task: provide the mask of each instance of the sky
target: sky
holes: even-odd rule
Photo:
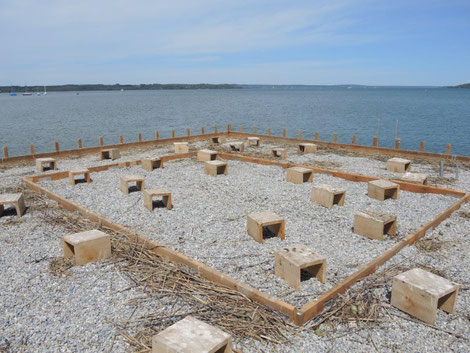
[[[419,0],[311,0],[305,1],[251,0],[224,1],[218,0],[101,0],[64,0],[22,1],[0,0],[0,85],[45,85],[75,83],[135,84],[144,83],[207,83],[332,85],[339,84],[443,86],[470,82],[470,0],[423,1]]]

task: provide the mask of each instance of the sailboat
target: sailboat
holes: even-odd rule
[[[46,86],[44,86],[44,93],[42,94],[47,95]]]
[[[31,92],[27,92],[27,86],[25,86],[25,92],[21,95],[26,96],[32,96],[32,93]]]

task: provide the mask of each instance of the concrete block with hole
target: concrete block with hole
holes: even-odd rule
[[[38,171],[43,172],[44,172],[45,168],[49,169],[50,170],[56,170],[57,168],[57,163],[56,159],[52,158],[37,158],[35,161],[36,167]]]
[[[400,180],[411,183],[418,184],[422,184],[426,185],[428,182],[428,175],[423,173],[416,173],[406,172],[401,176]]]
[[[174,152],[178,154],[188,153],[189,151],[188,142],[175,142],[174,145]]]
[[[305,168],[301,167],[292,167],[287,169],[286,176],[286,181],[291,183],[300,184],[310,182],[314,181],[313,180],[313,171],[310,169]]]
[[[73,169],[69,171],[69,181],[71,185],[75,186],[76,184],[76,176],[84,175],[83,176],[83,178],[86,183],[90,183],[91,181],[90,176],[90,172],[88,169],[84,168],[81,168],[77,169]]]
[[[218,144],[217,145],[225,142],[226,139],[225,136],[215,136],[211,138],[211,142],[214,144]]]
[[[400,186],[397,184],[384,179],[381,179],[368,182],[368,196],[372,198],[376,199],[380,201],[384,201],[386,199],[398,199],[399,197]]]
[[[317,146],[316,144],[308,143],[300,143],[298,144],[297,153],[301,154],[306,153],[313,153],[317,152]]]
[[[172,209],[172,199],[171,192],[165,189],[161,188],[157,188],[153,189],[143,190],[144,200],[144,206],[151,211],[154,209],[154,205],[153,200],[156,197],[161,197],[163,203],[168,210]]]
[[[286,159],[287,157],[287,149],[285,148],[273,148],[271,152],[272,157],[274,157],[282,159]]]
[[[160,157],[155,157],[153,158],[146,158],[141,160],[141,165],[143,169],[149,171],[153,171],[154,169],[163,168],[163,162]]]
[[[216,176],[220,174],[228,175],[228,166],[227,162],[223,162],[218,160],[215,160],[211,161],[206,161],[205,164],[205,174],[213,176]]]
[[[202,149],[197,152],[197,160],[200,161],[209,161],[216,160],[218,152],[216,151],[206,149]]]
[[[343,206],[345,201],[346,190],[329,185],[325,184],[321,184],[313,187],[311,195],[311,201],[312,201],[320,205],[331,209],[334,205]]]
[[[137,190],[139,191],[143,191],[144,189],[144,177],[143,177],[136,175],[131,175],[127,176],[121,176],[120,179],[120,187],[121,191],[125,194],[129,194],[129,184],[135,182]]]
[[[315,277],[322,283],[325,283],[326,279],[326,259],[305,246],[301,245],[297,245],[281,249],[275,252],[275,274],[287,282],[289,285],[297,290],[300,290],[302,278]]]
[[[260,212],[256,212],[252,213],[247,216],[247,230],[249,235],[254,239],[260,243],[263,243],[264,235],[268,236],[272,235],[284,239],[285,237],[285,221],[281,217],[274,213],[269,211],[264,211]]]
[[[152,353],[232,353],[232,341],[230,335],[216,327],[210,325],[191,316],[186,317],[152,337]]]
[[[393,215],[371,210],[365,210],[357,213],[354,218],[354,233],[364,236],[371,239],[382,240],[384,239],[384,234],[395,235],[397,226],[397,217]]]
[[[386,164],[388,172],[389,171],[402,173],[411,171],[411,161],[406,159],[395,157],[390,159],[388,159]]]
[[[0,215],[1,217],[3,213],[5,208],[5,205],[12,205],[15,207],[16,211],[18,217],[21,217],[24,213],[26,209],[23,193],[13,193],[9,194],[1,194],[0,197]]]
[[[120,157],[120,150],[115,148],[113,149],[104,149],[100,151],[100,159],[102,160],[109,159],[113,160],[121,158]]]
[[[246,138],[248,139],[248,144],[251,146],[260,146],[260,139],[257,137],[253,137],[254,136]]]
[[[244,152],[245,145],[244,142],[230,142],[229,145],[232,151],[237,152]]]
[[[448,313],[453,314],[454,312],[459,289],[461,285],[419,268],[415,268],[398,275],[393,278],[391,304],[397,308],[429,324],[434,325],[437,314],[437,309],[440,309]]]
[[[62,237],[63,245],[63,256],[66,258],[73,258],[75,265],[84,265],[90,262],[98,261],[107,258],[111,256],[111,248],[110,235],[96,229],[67,235]]]

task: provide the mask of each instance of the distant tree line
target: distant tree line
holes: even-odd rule
[[[470,88],[470,83],[465,83],[467,84],[463,84],[455,86],[451,86],[448,88]]]
[[[123,89],[124,90],[163,90],[186,89],[237,89],[242,87],[238,85],[226,84],[140,84],[136,85],[124,84],[115,84],[111,85],[99,84],[68,84],[64,85],[52,85],[46,87],[48,92],[53,91],[114,91]],[[0,86],[0,93],[19,92],[44,92],[44,86],[16,86]]]

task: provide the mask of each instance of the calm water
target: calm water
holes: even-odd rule
[[[419,149],[419,142],[425,139],[427,151],[444,153],[447,142],[452,144],[452,154],[470,155],[470,90],[433,88],[345,88],[317,87],[313,88],[293,88],[221,90],[136,91],[114,92],[82,92],[78,95],[72,92],[50,93],[46,96],[21,96],[11,97],[7,94],[0,94],[0,146],[8,146],[11,156],[29,153],[29,144],[34,143],[37,152],[53,151],[55,140],[59,141],[61,149],[77,148],[77,138],[82,138],[84,146],[97,146],[99,136],[104,136],[105,144],[118,143],[118,136],[122,133],[126,142],[136,141],[138,132],[142,132],[144,139],[154,139],[154,130],[159,130],[161,138],[168,137],[174,128],[178,135],[184,135],[188,126],[194,132],[198,132],[203,125],[207,130],[217,124],[225,129],[228,122],[237,130],[243,123],[246,132],[254,126],[264,133],[269,126],[273,134],[281,134],[282,128],[286,128],[289,136],[296,136],[298,129],[302,130],[304,138],[313,138],[315,130],[320,132],[320,140],[332,140],[332,133],[337,133],[339,142],[350,143],[352,135],[357,134],[357,144],[371,145],[373,136],[377,134],[377,120],[380,119],[379,146],[394,147],[395,126],[398,119],[398,135],[403,149]]]

